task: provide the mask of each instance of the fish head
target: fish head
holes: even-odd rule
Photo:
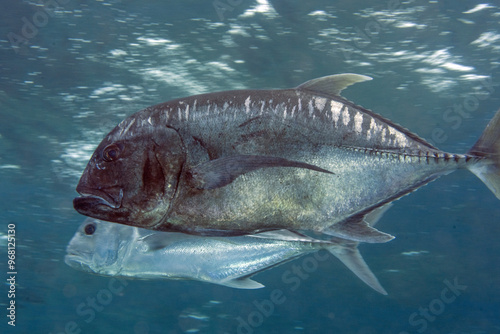
[[[149,118],[140,112],[122,122],[105,137],[93,154],[81,177],[76,189],[81,196],[74,199],[74,208],[80,213],[87,216],[112,222],[146,228],[152,228],[163,220],[167,213],[176,191],[178,182],[185,159],[185,151],[180,137],[176,130],[165,126],[153,126]]]
[[[87,218],[79,227],[77,231],[69,243],[66,249],[65,263],[75,269],[82,271],[100,274],[115,274],[119,269],[119,260],[132,242],[133,234],[133,228],[117,224],[101,221],[91,218]]]

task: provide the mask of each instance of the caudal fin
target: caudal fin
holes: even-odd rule
[[[500,109],[489,123],[481,136],[474,146],[469,150],[468,155],[484,158],[479,163],[471,165],[468,169],[482,180],[498,199],[500,199]]]

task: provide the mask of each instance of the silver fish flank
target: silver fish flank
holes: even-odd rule
[[[336,238],[330,241],[316,240],[312,238],[285,230],[268,232],[250,236],[226,237],[205,237],[180,233],[154,231],[87,218],[81,225],[67,246],[66,264],[75,269],[100,275],[117,277],[164,280],[193,280],[216,284],[234,288],[247,289],[261,288],[265,286],[249,278],[260,272],[277,266],[304,255],[325,249],[338,258],[363,281],[377,292],[387,294],[362,258],[357,248],[357,243]],[[370,222],[375,223],[378,217]]]

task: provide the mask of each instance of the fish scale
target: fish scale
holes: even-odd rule
[[[304,124],[309,133],[293,130],[291,134],[283,133],[291,131],[287,124],[297,125],[293,119],[288,122],[279,117],[286,104],[280,100],[273,91],[266,97],[269,102],[268,114],[259,117],[261,101],[252,101],[247,94],[257,94],[243,91],[231,96],[231,108],[226,108],[225,112],[232,116],[225,118],[233,121],[234,125],[224,123],[224,128],[234,126],[241,128],[240,119],[234,119],[233,115],[237,115],[244,108],[245,102],[250,108],[248,115],[253,121],[244,125],[256,124],[256,119],[261,121],[252,130],[252,146],[248,142],[239,146],[250,146],[254,154],[278,154],[287,149],[285,142],[296,145],[298,136],[301,136],[301,150],[288,156],[294,160],[300,160],[332,171],[339,177],[352,181],[348,183],[344,181],[339,185],[334,178],[324,175],[316,175],[322,179],[312,183],[310,178],[298,176],[309,171],[288,171],[260,170],[252,173],[247,179],[238,180],[217,192],[233,193],[232,201],[227,202],[226,195],[201,194],[194,198],[183,198],[171,217],[176,219],[191,206],[198,207],[205,215],[204,219],[198,219],[197,226],[209,229],[222,210],[226,213],[220,220],[249,229],[269,229],[286,220],[287,228],[322,230],[326,222],[331,225],[343,220],[350,215],[380,202],[385,198],[394,196],[398,191],[388,192],[386,188],[394,189],[394,183],[387,182],[385,186],[379,183],[373,184],[368,180],[382,176],[381,171],[389,170],[408,182],[404,185],[411,189],[412,174],[427,178],[436,173],[457,169],[454,165],[442,166],[443,170],[438,171],[434,166],[427,168],[420,167],[423,159],[413,160],[414,168],[406,168],[406,176],[402,177],[398,169],[404,169],[399,164],[401,156],[411,156],[424,157],[431,156],[440,152],[408,136],[387,124],[383,124],[381,134],[386,128],[388,133],[384,141],[369,141],[367,133],[373,128],[364,126],[361,134],[354,131],[356,115],[362,113],[357,109],[349,107],[344,102],[339,122],[326,124],[327,130],[342,129],[333,140],[328,141],[322,138],[323,143],[327,144],[321,153],[306,154],[317,149],[320,139],[308,135],[315,132],[310,123]],[[307,116],[301,119],[309,122],[311,114],[319,118],[329,114],[324,110],[326,102],[311,102],[319,98],[298,95],[293,91],[278,92],[289,103],[299,106],[297,115],[305,111]],[[221,141],[214,146],[226,149],[218,153],[222,155],[251,153],[244,149],[230,147]],[[302,196],[298,189],[309,188],[311,202],[306,211],[301,206]],[[279,189],[282,182],[293,185],[277,201],[273,192],[267,189]],[[224,141],[235,143],[245,134],[237,133],[232,139],[229,134],[223,137]],[[198,128],[195,123],[190,123],[189,132],[197,136],[203,136],[202,132],[196,132]],[[381,121],[365,113],[363,125],[370,124],[372,120]],[[219,140],[219,136],[215,135],[211,137],[204,135],[205,141],[210,142]],[[366,153],[366,149],[376,153],[383,160],[375,158],[377,165],[373,162],[374,154]],[[346,134],[356,134],[353,141],[346,143]],[[370,172],[359,170],[359,165],[377,170]],[[266,145],[256,145],[265,134],[272,137],[262,140]],[[394,145],[402,143],[406,144],[395,153]],[[302,142],[315,142],[312,148]],[[360,210],[353,211],[351,207],[358,207],[363,204]],[[217,124],[213,122],[210,127],[217,130]],[[346,156],[346,152],[355,152],[354,156]],[[212,110],[217,110],[218,106],[211,103]],[[397,134],[406,139],[397,141]],[[320,110],[316,108],[316,104],[324,107]],[[338,189],[331,193],[325,189]],[[369,145],[373,148],[359,149]],[[370,194],[362,199],[361,194]],[[325,129],[320,129],[319,133],[323,134]],[[301,106],[311,106],[309,110]],[[352,169],[360,172],[353,174]],[[261,119],[267,116],[266,122]],[[269,128],[274,129],[270,134]],[[261,135],[254,135],[260,131]],[[261,183],[264,178],[266,184]]]

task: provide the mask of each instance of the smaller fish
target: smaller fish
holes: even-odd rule
[[[230,237],[206,237],[175,232],[167,232],[155,231],[88,218],[81,225],[67,247],[65,263],[75,269],[106,276],[115,276],[145,279],[177,279],[194,280],[243,289],[257,289],[265,286],[249,278],[253,275],[304,255],[325,249],[338,258],[365,283],[379,293],[387,295],[386,291],[364,261],[357,248],[358,243],[338,238],[329,241],[316,239],[286,230],[280,230],[250,235]],[[368,223],[373,224],[384,212],[376,212]]]

